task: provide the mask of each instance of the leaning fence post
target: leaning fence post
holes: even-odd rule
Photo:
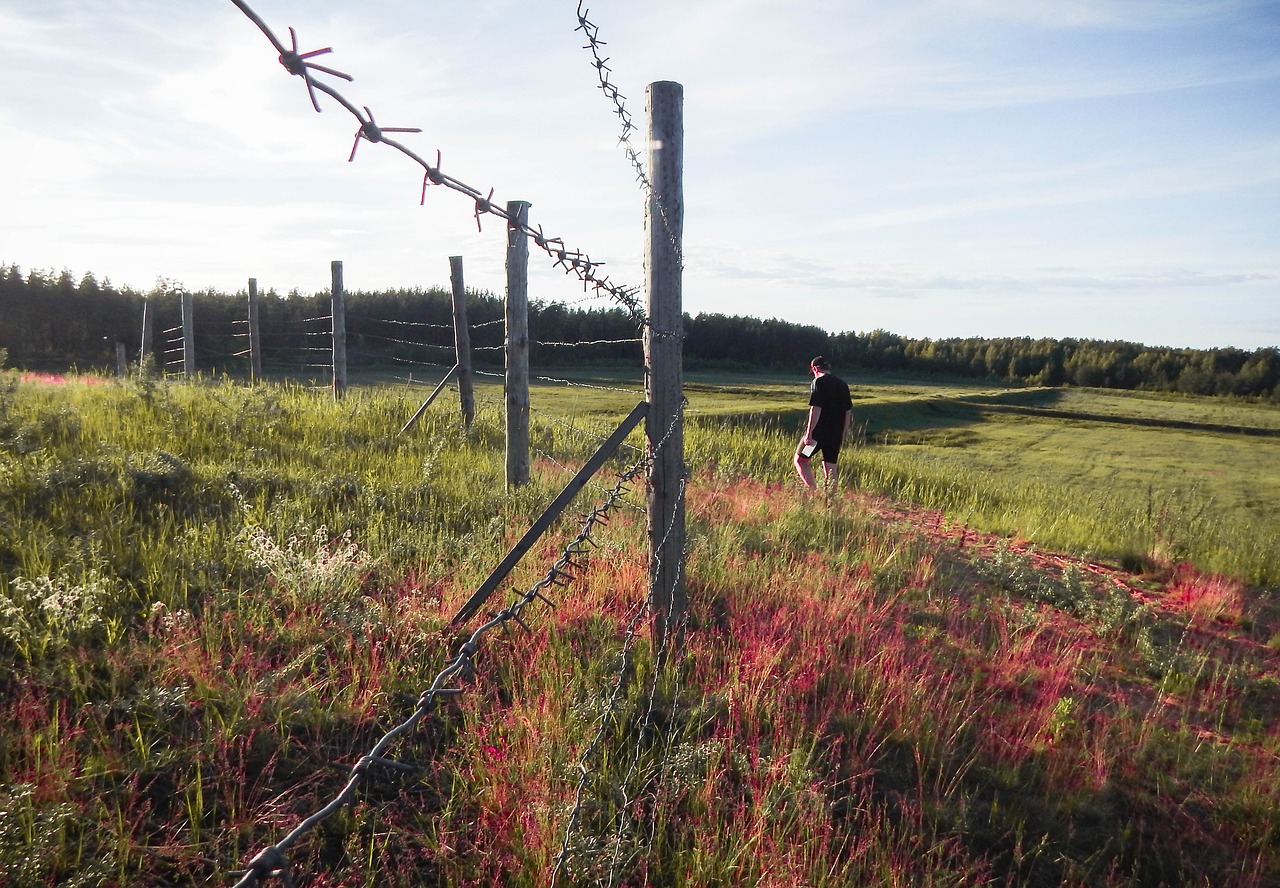
[[[507,296],[505,302],[506,352],[506,479],[508,487],[524,485],[530,480],[529,400],[528,263],[529,252],[527,230],[529,202],[511,201],[507,203],[508,229],[507,260]]]
[[[656,82],[648,86],[648,177],[650,184],[645,217],[646,240],[645,261],[648,313],[644,336],[646,364],[646,393],[650,406],[646,421],[646,436],[652,460],[648,489],[648,527],[650,562],[650,596],[655,643],[659,649],[665,648],[669,628],[678,626],[687,608],[684,572],[685,517],[684,500],[686,471],[683,450],[682,344],[683,340],[681,252],[683,213],[682,170],[683,134],[683,87],[675,82]]]
[[[248,316],[250,367],[250,382],[262,381],[262,361],[259,316],[259,296],[256,278],[248,278]]]
[[[458,389],[463,420],[465,428],[470,429],[474,419],[475,410],[471,360],[471,349],[467,317],[462,256],[453,256],[449,258],[452,295]]]
[[[347,388],[346,328],[345,321],[345,299],[343,285],[343,264],[341,260],[333,260],[331,264],[332,290],[331,289],[333,391],[335,398],[343,397]]]
[[[194,298],[192,293],[184,289],[181,293],[181,303],[184,375],[189,378],[195,376],[194,319]]]

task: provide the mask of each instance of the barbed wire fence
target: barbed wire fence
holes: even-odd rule
[[[637,130],[634,120],[626,105],[626,98],[610,80],[611,69],[606,64],[611,60],[602,54],[603,47],[608,44],[600,38],[600,27],[588,19],[590,9],[584,7],[585,0],[579,0],[576,13],[578,22],[576,30],[582,31],[588,42],[583,48],[590,52],[599,83],[599,88],[612,106],[614,112],[622,124],[619,143],[636,174],[636,180],[647,198],[656,209],[665,236],[669,242],[679,266],[684,267],[680,234],[676,227],[668,218],[666,204],[651,182],[645,166],[644,158],[631,141],[631,134]]]
[[[649,312],[641,303],[638,289],[610,282],[601,272],[602,263],[529,225],[511,202],[505,211],[492,196],[444,173],[439,149],[433,164],[386,134],[422,132],[416,127],[379,127],[370,108],[352,103],[313,72],[351,82],[351,76],[311,60],[332,51],[331,47],[300,53],[297,32],[292,27],[287,48],[243,0],[231,0],[270,40],[288,74],[303,78],[314,110],[321,111],[317,92],[331,97],[359,122],[348,160],[353,161],[361,140],[388,145],[423,168],[421,204],[432,185],[442,185],[473,200],[478,231],[485,215],[497,216],[547,254],[555,266],[580,280],[587,299],[607,297],[623,307],[643,338],[540,342],[549,349],[615,346],[636,342],[644,345],[647,447],[587,516],[578,535],[568,543],[543,578],[475,629],[421,697],[411,716],[388,732],[353,766],[345,787],[330,801],[252,859],[237,886],[251,886],[273,876],[293,885],[288,851],[317,825],[354,799],[360,787],[376,769],[402,770],[415,768],[384,756],[392,744],[433,712],[438,700],[462,694],[462,687],[447,686],[474,674],[480,639],[494,628],[528,627],[522,612],[536,600],[554,606],[546,592],[573,579],[597,525],[606,522],[608,513],[623,504],[631,483],[644,474],[648,489],[650,587],[643,603],[634,609],[624,634],[619,670],[593,739],[579,759],[579,784],[552,880],[574,861],[596,852],[575,839],[592,796],[600,792],[598,776],[605,759],[600,754],[626,683],[634,674],[632,653],[641,619],[651,620],[653,659],[640,737],[631,738],[633,749],[621,786],[612,785],[623,801],[611,807],[609,823],[596,823],[593,832],[613,835],[604,845],[610,856],[609,883],[613,885],[635,853],[622,851],[640,817],[639,805],[646,793],[655,794],[675,737],[674,693],[666,713],[667,727],[652,740],[660,683],[684,646],[684,528],[683,399],[678,361],[683,333],[679,310],[680,230],[681,209],[666,202],[669,191],[679,199],[679,160],[682,131],[678,84],[655,84],[661,91],[667,110],[666,125],[679,125],[667,157],[676,159],[674,178],[669,159],[662,178],[647,175],[629,138],[633,126],[622,97],[609,81],[598,32],[578,3],[578,27],[586,33],[601,85],[624,123],[623,141],[648,200]],[[424,345],[389,333],[379,335],[384,343],[399,347]],[[675,354],[674,369],[655,382],[654,368]],[[657,766],[643,768],[644,746],[657,753]],[[554,424],[578,435],[595,435],[558,419]],[[551,384],[583,385],[572,380],[538,377]],[[568,472],[568,468],[545,454],[549,461]],[[654,300],[660,290],[665,303]],[[655,275],[653,265],[666,268]]]
[[[637,288],[611,282],[608,275],[601,274],[604,263],[593,260],[586,252],[565,245],[564,238],[549,236],[539,226],[535,229],[512,215],[494,197],[494,187],[486,192],[443,172],[442,150],[437,150],[434,164],[396,139],[389,137],[388,133],[420,133],[420,127],[380,127],[368,106],[358,107],[335,88],[314,76],[315,71],[349,82],[354,78],[340,71],[317,63],[311,59],[333,52],[331,46],[300,53],[296,30],[290,27],[290,46],[286,47],[259,16],[242,0],[231,0],[262,32],[278,52],[281,65],[291,74],[304,80],[313,108],[319,113],[318,92],[329,96],[348,112],[359,124],[348,160],[353,162],[361,140],[385,145],[399,152],[422,168],[423,176],[420,203],[425,204],[428,188],[439,185],[463,195],[474,202],[477,230],[482,230],[482,218],[487,215],[495,216],[521,232],[553,261],[553,265],[580,280],[584,289],[608,296],[626,309],[639,326],[645,324],[645,311]]]
[[[582,569],[588,546],[593,543],[592,531],[603,523],[629,485],[649,468],[651,457],[647,456],[619,476],[609,496],[590,511],[577,535],[564,547],[556,560],[539,580],[476,628],[419,698],[416,708],[408,718],[388,731],[352,768],[344,788],[325,805],[303,820],[282,839],[254,856],[236,886],[240,888],[257,885],[266,877],[279,877],[287,887],[294,884],[287,852],[311,831],[345,805],[355,800],[356,793],[375,767],[416,771],[417,767],[385,757],[392,744],[434,711],[438,700],[463,693],[462,686],[448,687],[449,682],[455,678],[464,679],[476,671],[475,657],[480,649],[480,641],[495,628],[509,630],[512,623],[531,632],[523,611],[537,601],[554,608],[556,603],[548,596],[551,589],[564,586]]]

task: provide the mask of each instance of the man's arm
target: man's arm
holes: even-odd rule
[[[813,431],[816,427],[821,413],[822,408],[818,406],[810,406],[809,414],[805,436],[806,440],[813,440]]]

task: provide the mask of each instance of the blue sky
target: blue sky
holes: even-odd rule
[[[601,1],[588,5],[630,112],[643,125],[645,86],[660,79],[683,83],[685,99],[684,310],[781,318],[837,331],[883,328],[909,337],[1034,336],[1124,339],[1155,345],[1254,348],[1280,345],[1280,0],[916,0],[782,4],[772,0]],[[331,259],[343,259],[348,289],[447,285],[449,255],[465,256],[467,285],[502,292],[505,232],[491,216],[480,233],[464,196],[435,188],[420,207],[421,170],[393,150],[365,143],[347,164],[356,122],[329,99],[316,115],[300,80],[286,75],[262,33],[228,0],[0,0],[0,260],[26,269],[69,270],[146,290],[160,277],[235,292],[251,277],[276,290],[324,291]],[[351,84],[329,81],[384,125],[422,127],[404,143],[497,200],[529,200],[531,222],[591,255],[616,282],[643,284],[643,198],[618,141],[620,122],[599,90],[571,0],[435,2],[420,0],[254,0],[251,5],[283,40],[293,25],[303,50],[334,46],[321,61],[355,76]],[[530,298],[574,303],[583,290],[534,252]]]

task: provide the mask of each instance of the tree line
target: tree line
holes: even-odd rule
[[[1067,385],[1251,397],[1280,402],[1280,347],[1245,350],[1231,347],[1208,349],[1153,347],[1131,342],[1027,337],[912,339],[881,330],[832,333],[815,326],[771,319],[703,313],[685,317],[684,359],[689,367],[803,373],[813,355],[825,354],[841,373],[874,372],[990,380],[1029,386]],[[160,279],[151,291],[117,288],[88,274],[77,280],[69,273],[24,272],[15,265],[0,266],[0,346],[14,366],[35,369],[113,367],[118,341],[134,359],[140,348],[143,306],[153,313],[154,351],[164,352],[165,332],[181,326],[180,298],[177,287]],[[352,366],[426,362],[452,365],[452,297],[443,288],[347,292],[348,360]],[[640,333],[624,308],[583,308],[534,300],[530,305],[530,361],[538,367],[633,364],[641,362]],[[330,308],[330,294],[279,293],[269,288],[260,294],[259,313],[265,367],[286,371],[318,346]],[[201,371],[240,374],[247,365],[247,293],[194,292],[195,365]],[[476,365],[501,365],[503,299],[488,292],[468,292],[467,308]]]

